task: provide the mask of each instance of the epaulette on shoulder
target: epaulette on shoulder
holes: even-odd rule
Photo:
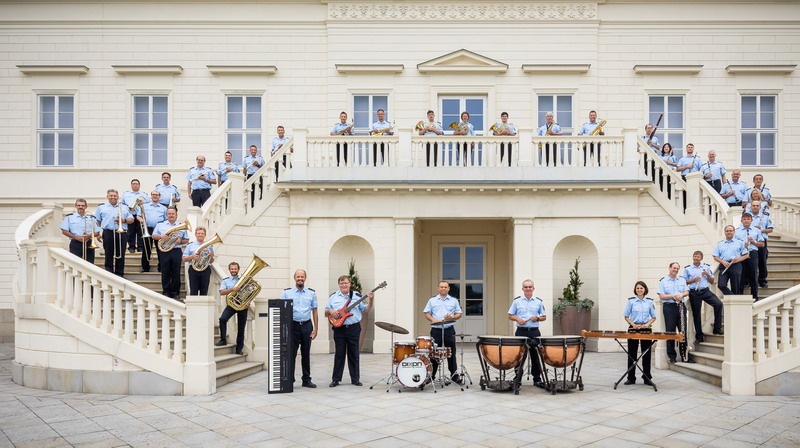
[[[518,296],[513,299],[514,300],[516,300],[522,298],[522,296]]]
[[[689,264],[691,265],[686,265],[684,269],[687,269],[691,267],[693,265]]]
[[[307,288],[308,290],[312,292],[317,292],[315,290],[311,288]]]
[[[654,301],[654,299],[647,297],[645,297],[645,300]]]
[[[65,216],[70,216],[78,214],[75,212],[73,212],[68,214]]]
[[[284,291],[288,291],[292,289],[290,286],[289,288],[285,288]]]
[[[703,263],[704,266],[710,267],[711,266],[707,263]]]
[[[661,281],[665,279],[667,277],[665,276],[663,277],[658,281]]]

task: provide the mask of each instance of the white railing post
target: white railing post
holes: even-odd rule
[[[626,167],[638,165],[640,159],[639,158],[637,136],[637,130],[632,128],[627,128],[622,130],[623,135],[622,160],[622,166]]]
[[[186,361],[184,365],[184,395],[210,395],[216,392],[216,366],[213,353],[213,321],[215,316],[214,301],[214,296],[187,296],[186,301]]]
[[[700,182],[703,182],[703,175],[700,171],[687,174],[686,179],[686,216],[695,216],[698,224],[706,216],[702,209],[702,202]]]
[[[397,132],[398,137],[397,158],[397,167],[408,167],[412,166],[412,141],[413,129],[400,128]]]
[[[523,167],[529,167],[534,166],[534,157],[538,154],[534,149],[534,145],[532,141],[533,133],[532,129],[523,128],[518,129],[518,143],[513,143],[517,145],[517,151],[515,151],[518,155],[518,166]]]
[[[725,296],[724,305],[724,312],[726,323],[726,328],[737,330],[725,332],[724,341],[724,361],[722,365],[722,392],[732,395],[755,395],[756,381],[753,354],[752,326],[753,318],[753,297],[742,295]]]
[[[292,158],[291,180],[304,179],[307,177],[308,157],[308,145],[307,141],[308,131],[306,128],[293,128],[294,136],[294,152]]]

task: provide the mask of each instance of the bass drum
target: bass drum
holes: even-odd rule
[[[422,386],[430,377],[432,370],[432,366],[430,361],[426,356],[418,355],[406,357],[397,364],[396,374],[400,383],[405,387],[412,388]]]

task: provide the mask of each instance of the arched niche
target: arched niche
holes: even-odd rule
[[[332,246],[329,255],[329,278],[331,282],[329,286],[328,294],[338,290],[337,277],[348,273],[348,264],[353,260],[363,289],[367,292],[372,288],[375,276],[375,255],[372,247],[367,240],[358,236],[345,236],[336,241]],[[361,351],[372,353],[373,349],[374,331],[374,313],[370,312],[362,321],[362,336]],[[330,332],[329,340],[330,350],[334,352],[333,333]],[[324,298],[324,302],[318,305],[324,309],[327,300],[326,294],[317,295]]]
[[[598,309],[600,305],[599,296],[599,260],[597,248],[593,242],[584,236],[572,235],[562,239],[556,246],[553,253],[553,281],[554,303],[560,298],[563,290],[569,282],[569,272],[573,268],[576,259],[580,257],[579,274],[583,284],[580,290],[580,298],[589,298],[595,302],[595,306],[592,312],[591,327],[596,329],[598,324]],[[587,350],[597,350],[596,339],[588,339],[587,344]],[[554,334],[561,334],[560,326],[556,318],[553,322]]]

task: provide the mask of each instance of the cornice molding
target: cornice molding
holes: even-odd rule
[[[589,71],[591,64],[523,64],[522,67],[523,72],[527,74],[584,74]]]
[[[728,65],[726,68],[727,73],[732,74],[753,74],[764,75],[769,74],[784,75],[792,73],[796,69],[797,65],[785,64],[787,65],[779,65]]]
[[[598,20],[597,3],[555,2],[551,3],[507,2],[500,3],[476,2],[439,2],[410,3],[380,2],[361,3],[357,2],[328,2],[328,20],[355,21],[401,21],[412,20],[416,21],[485,20],[512,21],[555,21]]]
[[[124,75],[178,75],[182,73],[183,69],[180,65],[111,65],[117,74]]]
[[[87,66],[81,65],[17,65],[17,67],[23,74],[30,75],[83,75],[88,73],[89,69]]]
[[[632,68],[636,74],[644,75],[655,74],[663,74],[678,75],[682,74],[687,75],[691,75],[698,74],[702,69],[704,65],[636,65]]]
[[[365,73],[382,73],[386,74],[401,73],[404,69],[404,64],[336,64],[335,67],[339,73],[350,73],[354,74]]]
[[[263,76],[274,75],[278,70],[276,66],[250,66],[240,65],[242,66],[234,65],[207,65],[209,72],[214,75],[246,75]]]

